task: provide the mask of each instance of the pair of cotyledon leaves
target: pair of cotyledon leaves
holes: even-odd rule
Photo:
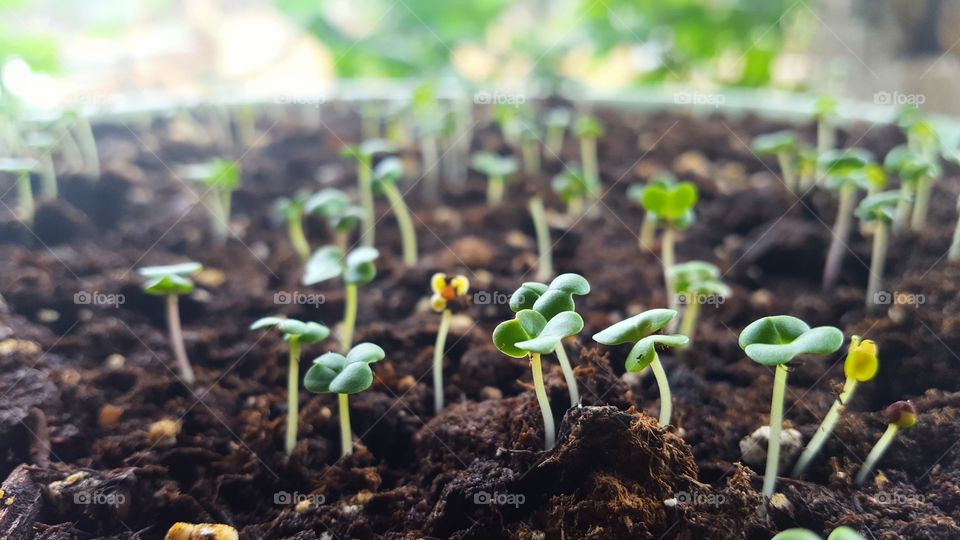
[[[536,282],[525,282],[511,296],[509,306],[516,314],[515,318],[498,325],[493,334],[494,344],[503,352],[509,356],[519,358],[531,353],[548,354],[555,350],[563,338],[579,333],[583,327],[583,319],[575,312],[574,295],[584,295],[590,293],[590,286],[586,279],[577,274],[570,273],[557,276],[549,285]]]
[[[317,250],[307,261],[303,281],[304,285],[311,285],[334,278],[341,277],[345,283],[355,285],[363,285],[371,282],[376,276],[376,269],[374,262],[379,256],[378,250],[371,247],[358,247],[344,256],[340,248],[333,246],[326,246]]]
[[[843,343],[843,334],[838,328],[826,326],[812,328],[802,320],[792,316],[781,315],[761,318],[744,328],[739,337],[739,345],[752,360],[762,365],[775,366],[784,364],[803,354],[830,354],[839,349]]]
[[[355,345],[345,356],[335,352],[328,352],[315,359],[312,365],[305,375],[304,384],[307,390],[314,393],[356,394],[367,389],[373,384],[373,373],[369,365],[385,358],[385,353],[382,348],[372,343],[365,342]]]
[[[647,185],[632,187],[628,192],[628,196],[640,204],[658,223],[677,228],[686,228],[696,219],[693,209],[698,199],[698,191],[695,184],[691,182],[677,182],[669,176],[664,176],[653,179]]]
[[[675,347],[684,345],[689,342],[689,337],[679,334],[655,334],[676,317],[677,313],[675,310],[657,308],[649,310],[619,322],[594,335],[593,340],[606,345],[616,345],[630,343],[634,344],[626,359],[625,364],[627,371],[638,372],[649,366],[657,356],[656,347],[661,346]]]
[[[310,321],[307,322],[281,317],[272,316],[259,319],[249,326],[251,330],[255,330],[274,327],[279,330],[283,335],[283,340],[289,342],[295,338],[300,344],[313,344],[323,340],[329,336],[330,332],[329,328],[324,325]]]
[[[148,294],[159,295],[165,295],[174,294],[179,295],[192,293],[196,285],[189,278],[202,270],[202,264],[195,262],[188,262],[170,265],[145,267],[138,270],[140,275],[147,279],[144,289]]]

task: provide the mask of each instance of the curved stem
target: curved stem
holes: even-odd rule
[[[555,353],[562,370],[568,389],[572,406],[580,406],[580,401],[577,383],[572,366],[567,355],[562,342],[559,342],[555,350]]]
[[[530,362],[535,390],[536,397],[540,408],[544,424],[545,434],[545,450],[551,450],[555,445],[555,433],[554,422],[549,400],[546,393],[542,370],[540,354],[536,353],[530,353]]]
[[[689,341],[687,347],[693,343],[694,338],[696,331],[696,324],[699,316],[700,308],[701,310],[699,299],[693,298],[688,298],[688,302],[685,309],[680,329],[680,333],[688,337]]]
[[[503,176],[495,175],[488,178],[487,189],[487,202],[488,206],[496,206],[502,203],[504,193],[504,181]]]
[[[833,431],[839,418],[852,397],[857,385],[856,379],[848,378],[845,383],[844,388],[837,400],[833,404],[815,433],[808,443],[796,464],[792,474],[796,478],[800,478],[821,449]]]
[[[404,264],[408,267],[412,267],[416,265],[417,261],[417,243],[416,234],[409,210],[399,190],[394,183],[384,182],[383,187],[384,193],[387,198],[396,217],[401,234],[402,248]]]
[[[788,370],[785,365],[781,364],[775,368],[775,374],[772,399],[771,404],[770,425],[766,465],[763,486],[763,494],[767,499],[773,496],[778,473],[783,410]]]
[[[438,331],[434,350],[433,363],[433,374],[434,390],[435,414],[439,414],[443,408],[444,399],[443,386],[443,373],[442,373],[445,342],[447,337],[452,316],[450,309],[445,309],[442,314],[440,325]]]
[[[181,376],[184,382],[188,385],[192,385],[195,380],[194,373],[188,359],[184,344],[180,320],[178,304],[178,295],[174,294],[167,294],[166,310],[167,322],[170,341]]]
[[[875,306],[877,294],[880,289],[884,272],[888,243],[888,229],[889,225],[883,220],[879,220],[875,224],[871,259],[870,272],[866,294],[866,306],[868,309]]]
[[[843,258],[851,227],[856,196],[855,186],[850,184],[842,186],[839,193],[839,202],[836,219],[832,232],[832,238],[824,267],[822,285],[824,290],[830,290],[836,283],[840,274]]]
[[[363,157],[358,160],[358,185],[360,193],[362,211],[363,211],[361,242],[363,246],[373,246],[375,242],[375,213],[374,198],[372,188],[372,157]]]
[[[348,394],[339,393],[338,396],[338,404],[340,421],[341,435],[341,444],[342,456],[348,456],[352,451],[352,439],[349,410]]]
[[[310,255],[310,248],[302,226],[302,218],[299,216],[294,219],[288,221],[288,235],[292,246],[303,262],[306,263]]]
[[[339,248],[341,253],[347,253],[348,250],[349,234],[347,231],[337,230],[334,233],[334,239],[335,245]]]
[[[661,402],[658,422],[663,426],[669,425],[672,412],[672,399],[668,381],[666,374],[661,363],[658,355],[655,355],[651,365],[652,370],[655,376],[660,394],[660,398]]]
[[[901,181],[900,193],[906,197],[898,203],[892,228],[894,233],[899,233],[906,227],[911,211],[911,203],[913,195],[913,187],[910,181]]]
[[[538,261],[538,267],[536,275],[538,281],[547,281],[553,277],[554,273],[552,261],[552,249],[550,235],[542,199],[538,196],[533,196],[530,200],[528,206],[534,225],[539,254]]]
[[[357,285],[349,283],[345,287],[345,294],[344,317],[342,329],[341,342],[342,351],[345,355],[352,346],[352,342],[357,314]]]
[[[933,179],[928,176],[924,176],[919,179],[916,190],[916,194],[913,211],[911,218],[911,229],[915,231],[922,230],[925,225],[928,211]]]
[[[292,454],[296,444],[297,438],[299,411],[299,401],[298,397],[299,383],[299,368],[300,346],[299,340],[296,336],[291,336],[289,344],[288,386],[287,390],[288,394],[288,404],[285,449],[288,455]]]
[[[651,251],[655,240],[656,222],[649,215],[645,214],[643,220],[640,231],[638,242],[639,248],[643,251]]]
[[[888,424],[887,429],[869,453],[862,467],[855,478],[855,482],[858,486],[862,484],[893,441],[900,429],[894,424]]]
[[[23,221],[29,225],[32,225],[35,212],[35,204],[31,182],[31,177],[29,171],[22,171],[18,174],[17,187],[18,202]]]
[[[568,202],[567,207],[567,212],[568,216],[573,217],[579,217],[583,212],[583,201],[582,197],[578,196],[573,198]]]

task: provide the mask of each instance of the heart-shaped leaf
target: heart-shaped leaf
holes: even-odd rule
[[[314,194],[308,198],[304,204],[304,212],[311,215],[317,215],[329,218],[343,212],[350,204],[350,199],[344,192],[336,189],[324,189]]]
[[[511,297],[509,304],[512,310],[533,309],[539,312],[547,319],[551,319],[560,312],[575,310],[573,295],[584,295],[590,293],[590,286],[586,279],[576,273],[566,273],[558,276],[548,285],[534,282],[524,283]]]
[[[661,219],[676,226],[678,221],[683,220],[688,212],[692,210],[698,199],[698,191],[694,183],[688,182],[680,182],[672,186],[667,186],[655,184],[648,185],[643,191],[641,197],[641,203],[644,209],[655,214]]]
[[[829,354],[839,349],[843,342],[843,335],[838,328],[824,326],[811,329],[804,321],[791,316],[781,315],[762,318],[748,325],[740,334],[739,345],[751,359],[760,364],[773,366],[787,363],[800,354]]]
[[[312,366],[305,375],[304,384],[309,391],[316,393],[330,393],[353,394],[363,391],[370,387],[373,381],[373,373],[369,365],[380,360],[386,355],[380,347],[370,343],[361,343],[350,350],[346,356],[333,352],[326,353],[315,359]]]
[[[145,278],[156,278],[168,275],[175,275],[183,277],[188,277],[199,273],[203,268],[201,264],[196,262],[188,262],[169,265],[145,267],[138,269],[138,273]]]
[[[660,330],[676,317],[677,313],[675,310],[658,308],[646,311],[614,324],[593,336],[594,341],[607,345],[615,345],[627,343],[635,343],[643,338]]]
[[[355,362],[372,363],[382,360],[385,356],[385,351],[377,345],[368,342],[364,342],[356,345],[349,351],[346,357],[346,362],[351,363]]]
[[[305,266],[305,270],[303,280],[303,285],[311,285],[338,277],[342,275],[344,271],[343,255],[340,249],[335,246],[324,246],[315,251],[308,260]]]
[[[296,339],[303,344],[312,344],[321,341],[329,336],[330,330],[325,326],[321,324],[313,322],[305,322],[294,319],[290,319],[281,317],[264,317],[251,324],[250,329],[253,330],[274,327],[280,330],[284,335],[284,340],[289,342],[292,339]]]
[[[520,358],[525,357],[528,353],[524,350],[517,347],[516,343],[528,340],[530,336],[524,330],[517,319],[512,319],[501,323],[494,329],[492,336],[493,343],[500,351],[509,356],[516,358]]]

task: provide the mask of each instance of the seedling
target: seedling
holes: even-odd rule
[[[703,303],[708,302],[718,303],[731,295],[731,289],[720,280],[721,274],[717,266],[704,261],[692,261],[679,264],[667,269],[677,297],[676,303],[686,305],[679,332],[684,335],[692,342],[694,338],[698,317]]]
[[[858,336],[853,336],[844,365],[844,371],[846,378],[842,391],[829,410],[816,432],[810,440],[795,466],[793,473],[794,478],[800,478],[830,436],[846,406],[850,401],[858,384],[872,380],[875,376],[879,368],[876,343],[871,340],[863,340]]]
[[[884,168],[888,171],[898,175],[901,182],[901,193],[905,196],[898,204],[892,227],[894,232],[900,232],[905,228],[909,219],[912,228],[922,228],[926,212],[926,208],[922,209],[924,218],[919,218],[918,227],[913,226],[918,218],[911,218],[911,204],[914,194],[918,192],[919,185],[928,178],[938,177],[940,173],[939,165],[930,161],[922,154],[915,152],[905,145],[901,145],[891,150],[884,159]],[[914,208],[913,213],[915,217],[920,210]]]
[[[594,117],[587,115],[581,115],[576,119],[573,129],[574,133],[580,139],[581,159],[585,179],[589,188],[590,197],[594,202],[599,201],[601,193],[597,147],[598,138],[605,132],[601,123]]]
[[[309,259],[310,253],[310,247],[305,235],[302,223],[304,212],[304,208],[307,200],[306,196],[298,194],[292,198],[280,198],[275,201],[275,210],[284,220],[287,224],[288,237],[295,251],[304,263]]]
[[[384,194],[388,200],[396,218],[401,234],[402,248],[404,264],[408,267],[415,267],[417,260],[417,242],[415,228],[408,208],[399,189],[396,184],[404,174],[403,165],[399,158],[389,157],[380,161],[375,168],[373,175],[376,189]]]
[[[675,236],[677,231],[687,228],[693,223],[695,216],[693,209],[698,199],[698,191],[696,185],[691,182],[682,182],[670,185],[660,182],[654,182],[645,187],[640,195],[641,205],[655,220],[656,224],[664,228],[662,239],[661,258],[665,279],[666,295],[670,308],[676,311],[677,305],[674,296],[674,288],[668,270],[675,265]]]
[[[497,124],[504,140],[511,147],[516,148],[519,146],[523,125],[521,118],[526,114],[526,110],[513,104],[502,103],[494,106],[491,111],[494,120]]]
[[[836,218],[832,231],[832,237],[824,267],[822,285],[824,290],[832,289],[839,277],[847,242],[850,234],[856,201],[856,188],[866,189],[867,185],[864,170],[871,161],[870,155],[863,150],[850,150],[848,151],[831,151],[820,156],[820,165],[827,177],[826,186],[839,192],[839,200]]]
[[[31,181],[31,173],[37,166],[37,162],[31,158],[0,158],[0,172],[13,173],[16,177],[17,193],[17,197],[19,209],[19,218],[28,225],[32,225],[35,209],[35,204]]]
[[[334,238],[334,243],[342,252],[346,252],[348,248],[348,241],[350,233],[357,228],[363,218],[363,210],[352,204],[348,196],[342,191],[335,189],[325,189],[316,193],[306,200],[304,207],[304,213],[308,215],[316,215],[326,219],[328,227]]]
[[[561,201],[566,205],[568,217],[576,217],[582,215],[584,198],[588,193],[588,187],[581,171],[576,167],[576,163],[572,165],[564,167],[563,171],[558,174],[552,179],[551,188]]]
[[[493,343],[503,353],[515,358],[522,358],[529,355],[536,397],[540,407],[545,429],[545,450],[554,448],[556,437],[552,412],[545,388],[541,364],[541,355],[556,351],[563,338],[578,334],[583,327],[583,319],[574,311],[562,311],[548,320],[538,311],[531,309],[524,309],[517,312],[514,319],[500,323],[493,332]]]
[[[314,393],[337,393],[341,433],[341,442],[342,456],[348,456],[352,451],[352,438],[349,411],[349,395],[361,392],[369,388],[373,382],[373,374],[370,364],[380,361],[386,356],[382,348],[372,343],[364,342],[345,350],[345,356],[335,352],[328,352],[316,358],[304,377],[304,385],[307,390]]]
[[[364,140],[358,146],[346,146],[341,149],[341,155],[345,157],[353,157],[357,162],[357,178],[363,216],[363,231],[361,235],[362,246],[373,247],[375,239],[375,207],[373,191],[373,160],[375,155],[393,151],[393,146],[387,141],[380,139]]]
[[[138,273],[147,280],[143,288],[148,294],[166,297],[166,317],[170,341],[182,379],[188,385],[192,385],[196,379],[189,361],[184,344],[179,312],[178,299],[180,295],[191,293],[196,288],[190,277],[202,271],[202,264],[194,262],[188,262],[171,265],[147,267],[139,269]]]
[[[427,200],[433,200],[437,197],[439,189],[439,167],[440,157],[438,143],[438,137],[444,129],[445,116],[437,101],[437,91],[436,84],[427,82],[414,89],[411,103],[413,114],[416,119],[420,138],[420,146],[424,184],[423,189]]]
[[[896,207],[904,198],[909,196],[897,191],[887,191],[868,196],[863,199],[856,209],[856,215],[864,223],[873,223],[873,240],[870,271],[866,296],[866,305],[868,309],[876,305],[876,297],[882,282],[887,252],[890,225],[893,221]]]
[[[329,336],[330,330],[324,325],[314,322],[305,322],[293,319],[272,316],[259,319],[250,326],[251,331],[267,328],[276,328],[283,334],[283,338],[289,345],[288,384],[288,403],[285,448],[288,455],[292,454],[297,438],[299,400],[298,396],[299,384],[299,363],[301,346],[314,344],[325,339]]]
[[[37,170],[40,174],[41,180],[41,198],[46,199],[55,199],[58,195],[58,187],[57,178],[52,157],[52,153],[57,145],[57,140],[50,134],[43,132],[34,131],[27,134],[24,142],[37,161]]]
[[[793,528],[782,531],[773,537],[771,540],[821,540],[820,536],[809,530],[801,528]],[[867,540],[853,529],[845,526],[841,526],[833,530],[827,538],[827,540]]]
[[[826,95],[816,99],[814,116],[817,122],[817,150],[818,156],[822,156],[829,151],[833,150],[836,145],[836,136],[835,125],[837,114],[837,109],[838,103],[836,98],[832,96]]]
[[[511,156],[502,156],[485,152],[473,154],[471,167],[487,176],[488,180],[487,187],[487,204],[492,207],[501,204],[504,195],[506,179],[517,171],[516,159]]]
[[[590,291],[590,283],[580,275],[572,273],[558,275],[549,285],[536,282],[525,282],[510,296],[509,307],[515,312],[519,312],[525,309],[531,309],[537,311],[547,319],[551,320],[561,312],[575,312],[574,295],[587,295]],[[562,370],[570,394],[571,406],[579,405],[579,396],[578,389],[572,366],[561,341],[557,345],[555,352]]]
[[[534,177],[539,176],[541,167],[541,160],[540,137],[537,126],[532,122],[524,122],[520,134],[520,143],[521,153],[523,160],[524,173],[529,176]]]
[[[657,333],[671,323],[677,315],[677,311],[670,309],[652,309],[619,322],[594,335],[593,340],[606,345],[635,344],[625,359],[625,367],[628,372],[638,373],[650,366],[656,378],[661,399],[659,422],[663,427],[670,423],[672,408],[672,401],[669,383],[655,347],[678,347],[686,345],[690,340],[682,334],[661,334]]]
[[[431,278],[430,285],[433,293],[430,299],[431,308],[435,311],[441,313],[441,320],[437,335],[434,351],[433,364],[433,372],[435,413],[439,414],[443,407],[443,390],[442,363],[446,340],[452,316],[452,308],[456,305],[454,301],[465,297],[469,289],[469,280],[464,276],[458,275],[448,280],[446,274],[436,273]]]
[[[340,338],[343,352],[350,349],[357,316],[357,290],[359,286],[371,283],[376,276],[376,269],[374,262],[379,256],[379,252],[374,248],[362,246],[346,254],[335,246],[325,246],[317,250],[307,262],[302,284],[309,286],[335,278],[341,278],[345,286],[345,301],[343,325]]]
[[[191,165],[184,168],[183,172],[187,178],[198,182],[204,186],[206,190],[201,194],[201,199],[207,199],[205,204],[210,215],[210,225],[215,244],[223,245],[228,238],[232,199],[232,193],[240,186],[241,178],[240,165],[236,162],[218,158],[208,163]]]
[[[926,162],[932,165],[928,174],[923,175],[918,179],[913,213],[911,217],[911,229],[917,231],[924,227],[928,211],[933,182],[939,179],[942,173],[938,160],[939,158],[940,141],[938,133],[930,122],[920,117],[918,113],[907,118],[903,126],[908,139],[908,147],[915,153],[923,157]]]
[[[562,151],[565,133],[567,128],[570,124],[572,116],[570,110],[565,108],[552,108],[545,117],[546,131],[545,145],[549,154],[552,159],[558,159]]]
[[[913,427],[917,421],[917,410],[910,400],[897,401],[886,408],[883,414],[885,420],[888,424],[886,431],[871,450],[855,479],[856,485],[862,485],[870,473],[887,450],[900,430]]]
[[[812,328],[802,320],[791,316],[781,315],[761,318],[744,328],[739,337],[739,345],[754,362],[766,366],[775,368],[775,373],[770,418],[770,430],[763,487],[763,495],[769,499],[773,495],[778,471],[783,410],[788,370],[787,364],[797,356],[809,354],[824,355],[832,353],[839,349],[843,342],[843,335],[838,328],[827,326]]]
[[[634,184],[629,187],[627,191],[628,198],[639,206],[644,207],[643,202],[643,193],[646,188],[651,185],[658,185],[657,189],[661,188],[669,190],[676,184],[676,179],[669,175],[662,175],[650,179],[647,184]],[[641,251],[651,251],[654,245],[656,229],[658,222],[656,214],[646,209],[638,238],[638,244]]]
[[[772,155],[777,157],[785,186],[789,192],[795,195],[798,185],[797,163],[798,159],[798,153],[796,135],[788,130],[757,136],[752,143],[753,151],[759,156]]]

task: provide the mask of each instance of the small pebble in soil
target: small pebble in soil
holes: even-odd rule
[[[312,505],[311,501],[308,499],[303,499],[296,504],[295,509],[296,513],[303,513],[310,509]]]
[[[201,271],[192,278],[199,284],[205,287],[214,288],[220,287],[227,279],[223,271],[211,268],[206,268]]]
[[[411,375],[406,375],[400,379],[397,383],[397,389],[403,392],[407,391],[416,386],[416,382],[415,378]]]
[[[692,150],[683,153],[676,157],[673,167],[678,177],[684,177],[692,175],[698,176],[702,178],[708,178],[711,174],[709,163],[707,159],[701,152]]]
[[[742,439],[739,443],[743,462],[752,466],[761,466],[766,462],[767,449],[770,433],[770,428],[767,424],[759,427],[752,433]],[[780,458],[781,466],[785,463],[790,462],[802,447],[802,434],[796,429],[789,428],[781,430],[781,453]]]
[[[772,507],[785,512],[792,513],[793,507],[788,498],[782,493],[776,493],[770,498],[770,503]]]
[[[147,436],[148,443],[152,446],[159,447],[169,447],[175,445],[177,436],[179,434],[181,427],[179,422],[168,419],[162,419],[150,425]]]
[[[60,313],[55,310],[51,309],[39,309],[36,315],[39,322],[43,323],[48,324],[56,322],[60,319]]]
[[[473,236],[467,236],[456,241],[452,244],[445,261],[450,266],[456,266],[465,265],[471,268],[481,268],[488,267],[493,260],[494,254],[492,249],[486,241],[480,238]]]
[[[106,367],[113,370],[122,368],[125,364],[126,360],[124,356],[120,354],[115,353],[110,355],[106,358],[105,363]]]
[[[507,233],[505,239],[505,243],[510,247],[517,249],[529,249],[533,247],[532,241],[528,236],[517,230],[512,230]]]
[[[502,399],[503,395],[501,390],[498,388],[490,386],[484,386],[479,392],[479,396],[481,400],[497,400]]]
[[[759,289],[751,294],[750,299],[750,303],[751,307],[759,311],[767,311],[772,308],[774,299],[772,294],[769,290],[763,289]]]
[[[164,540],[238,540],[239,536],[237,530],[228,525],[222,524],[214,524],[206,523],[194,524],[179,522],[171,526],[166,535]]]
[[[890,320],[897,324],[902,324],[906,321],[907,317],[907,312],[905,308],[899,305],[895,305],[890,307],[887,314]]]
[[[475,324],[472,318],[465,314],[456,314],[451,317],[450,331],[457,334],[463,334],[469,332],[475,325]]]
[[[16,353],[31,355],[34,354],[39,354],[41,351],[41,347],[36,343],[28,340],[12,339],[5,339],[0,342],[0,356],[7,356]]]
[[[73,386],[77,385],[81,381],[82,377],[78,371],[71,369],[67,369],[62,372],[60,376],[62,382],[69,386]]]
[[[116,425],[124,412],[123,408],[110,404],[105,404],[100,410],[98,417],[98,424],[105,429]]]

